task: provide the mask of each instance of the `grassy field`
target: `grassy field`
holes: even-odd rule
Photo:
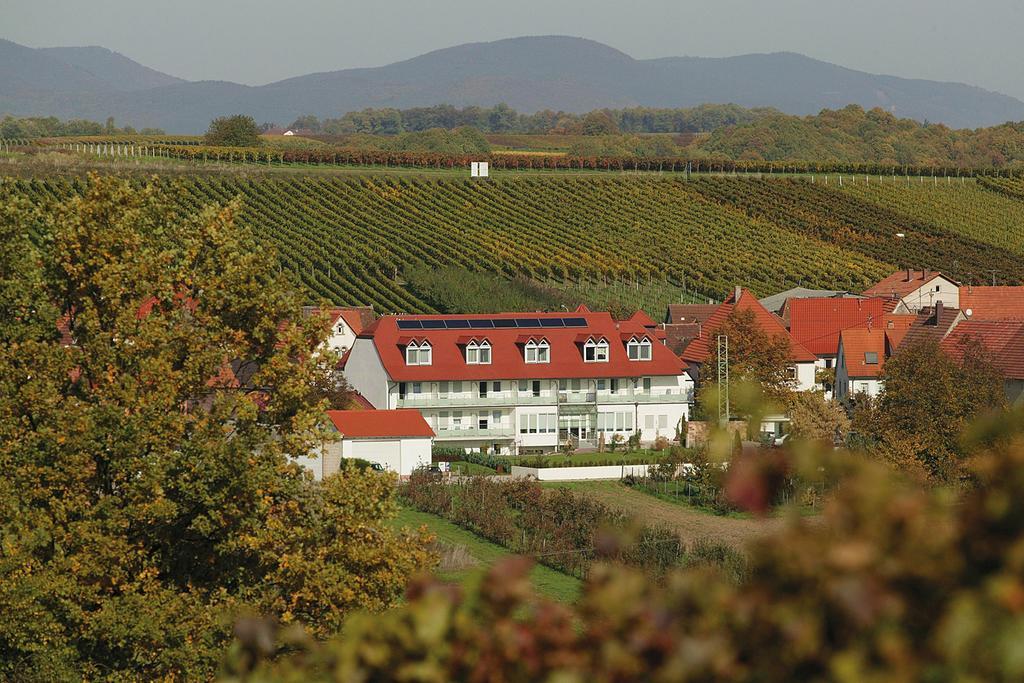
[[[476,463],[462,461],[451,463],[451,471],[455,474],[470,476],[487,476],[497,474],[496,470]]]
[[[438,572],[442,580],[461,583],[476,580],[486,568],[502,558],[510,555],[509,550],[475,535],[438,516],[409,509],[403,507],[391,524],[396,528],[418,528],[424,525],[440,541],[452,547],[460,547],[479,564],[459,569]],[[578,598],[583,583],[578,579],[548,567],[538,564],[531,570],[531,580],[539,593],[561,601],[569,602]]]
[[[775,531],[786,522],[786,517],[775,516],[763,519],[753,518],[748,515],[717,515],[709,511],[672,502],[633,489],[617,481],[590,481],[586,482],[564,482],[545,484],[546,488],[564,487],[591,497],[611,507],[622,510],[648,523],[660,523],[676,530],[685,543],[690,544],[703,539],[740,549],[753,540]]]

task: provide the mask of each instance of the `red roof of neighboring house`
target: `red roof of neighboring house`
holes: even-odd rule
[[[890,275],[863,292],[867,296],[874,296],[886,298],[902,298],[937,278],[943,278],[951,282],[955,282],[938,271],[926,270],[902,270]]]
[[[960,310],[939,305],[933,307],[924,307],[915,316],[915,320],[904,335],[902,343],[911,344],[926,341],[941,342],[961,321],[963,317]]]
[[[864,327],[845,330],[841,333],[843,356],[848,376],[852,378],[877,377],[881,373],[885,360],[886,345],[885,341],[886,337],[884,328],[876,326],[870,328]],[[874,363],[868,363],[868,354],[874,354]]]
[[[723,303],[719,305],[715,311],[703,324],[701,333],[688,344],[681,355],[684,361],[696,363],[704,363],[712,353],[711,346],[713,342],[711,335],[729,316],[735,310],[748,310],[754,313],[755,319],[763,331],[768,335],[776,338],[781,337],[787,340],[790,346],[790,360],[796,362],[812,362],[817,359],[815,355],[791,335],[778,316],[768,311],[749,290],[741,289],[738,302],[734,293]]]
[[[680,375],[686,371],[682,363],[664,344],[653,343],[651,361],[629,361],[623,333],[655,337],[652,331],[634,321],[615,321],[608,312],[578,312],[569,317],[585,319],[585,327],[490,328],[476,332],[486,336],[492,346],[492,363],[468,365],[457,341],[467,333],[466,329],[399,330],[398,321],[429,321],[461,319],[549,319],[566,317],[566,313],[503,313],[487,315],[446,315],[384,316],[359,336],[372,339],[387,373],[394,381],[415,381],[602,378]],[[413,334],[431,342],[432,365],[407,365],[400,339]],[[609,362],[584,362],[582,349],[577,340],[581,335],[609,339]],[[531,340],[547,340],[550,347],[550,363],[525,363],[523,345]]]
[[[917,314],[893,314],[889,313],[883,317],[884,327],[890,353],[900,346],[917,318]]]
[[[372,403],[359,392],[354,390],[350,390],[350,394],[351,402],[359,406],[358,410],[373,410],[375,409]]]
[[[372,307],[364,306],[356,307],[333,307],[325,310],[329,325],[333,327],[340,318],[353,330],[354,334],[358,335],[375,320],[375,316]],[[321,312],[320,308],[312,306],[303,307],[303,312],[308,315],[314,315]]]
[[[1024,320],[968,320],[958,324],[940,344],[941,348],[958,362],[963,356],[965,344],[970,340],[976,340],[982,343],[989,353],[994,364],[1007,379],[1024,379]]]
[[[667,318],[666,322],[669,324],[683,324],[704,323],[718,310],[719,304],[669,304],[667,311]]]
[[[398,409],[396,410],[383,410],[327,411],[328,417],[344,438],[384,438],[407,437],[432,437],[436,435],[419,411],[414,409]]]
[[[964,312],[971,311],[969,319],[976,320],[1024,319],[1024,286],[961,286],[960,291],[960,307]]]
[[[843,298],[799,298],[787,300],[791,335],[813,353],[819,356],[831,356],[837,353],[840,332],[846,329],[863,326],[867,324],[883,325],[884,301],[878,298],[859,299]]]
[[[647,313],[641,310],[638,310],[628,318],[628,322],[636,323],[645,327],[657,327],[657,322],[652,319]]]

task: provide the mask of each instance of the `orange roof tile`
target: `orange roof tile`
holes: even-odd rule
[[[846,329],[863,326],[869,323],[880,326],[883,322],[884,304],[883,299],[875,298],[861,299],[829,297],[831,298],[807,298],[791,299],[787,302],[791,335],[813,353],[819,356],[831,356],[837,353],[840,332]]]
[[[413,437],[432,437],[436,435],[418,410],[412,409],[390,410],[327,411],[327,416],[343,437],[350,438]]]
[[[1007,379],[1024,379],[1024,320],[969,320],[960,323],[940,344],[941,348],[958,362],[963,357],[965,345],[970,340],[976,340],[982,343],[989,353],[994,364]]]
[[[1024,319],[1024,286],[961,286],[960,291],[960,307],[964,312],[971,311],[969,319],[976,320]]]
[[[848,376],[852,378],[877,377],[881,373],[885,360],[885,342],[886,334],[883,327],[873,326],[871,328],[863,327],[844,330],[841,334],[841,342],[844,360]],[[873,360],[868,356],[873,353]],[[873,362],[868,362],[870,358]]]
[[[902,298],[937,278],[941,277],[958,284],[938,271],[926,270],[904,270],[893,273],[863,292],[867,296],[874,296],[886,298]]]
[[[818,359],[815,355],[792,336],[778,316],[768,311],[749,290],[742,289],[737,303],[735,292],[724,303],[719,305],[715,311],[703,324],[700,334],[688,344],[681,355],[683,360],[694,363],[705,363],[712,353],[710,336],[728,317],[735,310],[749,310],[753,313],[758,324],[765,333],[776,338],[781,337],[787,340],[790,346],[790,360],[796,362],[812,362]]]

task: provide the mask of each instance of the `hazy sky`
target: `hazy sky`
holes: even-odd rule
[[[1024,98],[1024,0],[502,0],[333,0],[0,0],[0,36],[30,46],[103,45],[159,70],[188,79],[222,79],[257,85],[304,73],[383,64],[461,43],[525,35],[561,34],[585,37],[604,42],[639,58],[686,55],[723,56],[753,52],[794,51],[861,70],[904,76],[965,82]]]

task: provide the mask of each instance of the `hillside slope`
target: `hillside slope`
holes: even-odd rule
[[[1024,283],[1024,204],[970,183],[944,186],[898,183],[863,192],[799,180],[720,178],[693,180],[623,177],[517,178],[486,183],[411,177],[305,176],[250,178],[215,173],[162,182],[178,189],[183,208],[242,197],[241,218],[265,245],[277,249],[283,267],[312,293],[340,304],[372,304],[380,311],[427,311],[435,308],[407,277],[418,265],[430,269],[454,268],[492,278],[495,288],[520,277],[562,288],[573,298],[565,303],[598,302],[599,289],[620,282],[618,300],[622,305],[645,306],[654,317],[663,315],[665,302],[693,296],[719,298],[740,283],[762,296],[795,286],[860,291],[898,267],[937,268],[967,283],[996,270],[1001,283]],[[48,179],[0,182],[0,191],[26,195],[38,203],[82,191],[82,180]],[[487,298],[487,287],[455,277],[448,286],[474,288]],[[947,223],[950,212],[969,214],[970,220]]]
[[[502,101],[523,112],[547,109],[580,112],[599,108],[634,106],[683,107],[711,103],[735,103],[752,107],[771,106],[787,113],[805,115],[850,104],[884,108],[898,116],[945,123],[954,127],[977,127],[1024,119],[1024,101],[966,85],[871,75],[790,53],[748,55],[716,59],[687,57],[639,60],[605,45],[580,38],[545,35],[455,46],[386,66],[315,73],[252,88],[228,82],[166,82],[169,78],[115,54],[92,48],[74,48],[48,52],[21,47],[20,60],[26,63],[33,52],[39,58],[25,71],[0,67],[0,110],[18,114],[100,119],[110,115],[139,127],[154,126],[178,133],[201,132],[214,116],[243,112],[263,121],[286,123],[307,112],[323,117],[370,107],[409,107],[441,104],[490,106]],[[124,81],[134,85],[151,83],[157,86],[110,93],[119,73],[127,68],[132,75]]]

